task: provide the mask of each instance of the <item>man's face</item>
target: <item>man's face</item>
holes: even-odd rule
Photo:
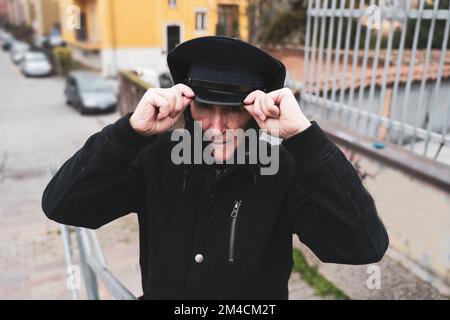
[[[225,131],[230,130],[232,134],[238,129],[246,129],[251,119],[251,116],[244,107],[232,107],[209,105],[193,101],[191,104],[191,113],[194,121],[200,121],[202,124],[202,129],[206,134],[212,143],[213,155],[215,159],[224,161],[230,157],[236,150],[240,142],[235,134],[227,135]]]

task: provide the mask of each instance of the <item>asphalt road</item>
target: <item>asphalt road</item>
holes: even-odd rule
[[[64,255],[61,239],[58,233],[59,226],[45,217],[40,204],[43,191],[50,178],[49,167],[57,163],[62,164],[81,147],[89,136],[100,130],[106,125],[113,122],[119,117],[118,113],[105,115],[83,116],[71,107],[66,106],[63,93],[64,79],[56,77],[28,79],[22,76],[16,66],[12,64],[7,53],[0,51],[0,277],[0,298],[39,299],[63,299],[70,298],[65,282],[65,272]],[[137,248],[129,253],[132,258],[137,260]],[[139,290],[137,278],[135,289]],[[107,228],[103,233],[108,234]]]

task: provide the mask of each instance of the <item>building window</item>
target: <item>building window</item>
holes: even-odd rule
[[[86,18],[86,14],[85,12],[81,12],[80,15],[80,28],[75,30],[76,39],[79,41],[80,41],[84,42],[88,40],[87,27]]]
[[[218,22],[216,26],[216,35],[222,36],[235,37],[239,38],[239,5],[218,5]]]
[[[177,0],[168,0],[168,3],[169,7],[174,8],[177,6]]]
[[[207,29],[206,20],[206,12],[204,11],[199,11],[195,13],[196,28],[196,31],[204,31]]]

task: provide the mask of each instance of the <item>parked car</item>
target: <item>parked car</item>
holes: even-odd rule
[[[101,111],[109,112],[115,110],[117,105],[117,97],[115,88],[110,81],[101,77],[96,73],[88,71],[74,71],[69,74],[66,79],[65,92],[66,100],[67,104],[72,105],[80,110],[82,114],[91,113]]]
[[[161,88],[171,88],[174,84],[173,80],[171,76],[170,72],[164,72],[160,74],[159,75],[159,83]]]
[[[49,38],[45,36],[41,35],[35,35],[33,38],[33,45],[38,48],[42,48],[49,47],[50,45]]]
[[[15,64],[19,64],[24,58],[25,54],[29,51],[30,47],[27,43],[18,41],[12,43],[10,50],[10,56],[12,60]]]
[[[10,50],[10,48],[13,41],[14,43],[14,37],[10,33],[2,31],[4,32],[0,33],[0,44],[3,50],[6,51]]]
[[[32,76],[47,76],[51,75],[52,71],[52,67],[46,55],[41,52],[31,51],[26,53],[20,65],[21,72],[27,77]]]

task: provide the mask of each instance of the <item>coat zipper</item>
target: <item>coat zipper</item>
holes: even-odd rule
[[[242,201],[235,201],[235,204],[231,213],[231,227],[230,231],[229,252],[229,262],[234,262],[235,239],[236,228],[236,225],[239,209],[242,203]]]

